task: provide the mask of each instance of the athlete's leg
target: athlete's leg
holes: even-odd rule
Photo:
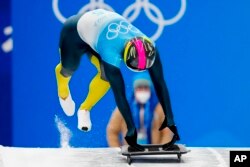
[[[73,73],[78,67],[79,66],[81,57],[84,52],[85,51],[82,43],[83,43],[78,34],[77,31],[76,27],[77,19],[76,17],[71,17],[71,19],[67,20],[61,32],[60,39],[59,48],[60,46],[60,63],[56,66],[55,71],[57,81],[58,91],[59,100],[62,107],[66,115],[71,116],[74,114],[75,110],[75,104],[71,97],[69,86],[69,84],[71,77]]]
[[[77,68],[80,62],[80,58],[81,54],[74,53],[64,53],[66,49],[62,49],[61,54],[61,62],[56,66],[55,71],[57,82],[58,91],[59,101],[62,108],[66,115],[70,116],[74,115],[75,109],[75,104],[72,98],[70,93],[69,84],[71,77],[73,73]]]
[[[110,87],[110,85],[108,81],[104,80],[104,72],[101,68],[101,64],[97,57],[92,55],[91,54],[90,59],[91,63],[95,66],[97,70],[97,74],[96,75],[92,80],[89,86],[89,91],[87,96],[85,100],[81,105],[79,110],[78,111],[78,129],[85,131],[90,131],[92,125],[89,112],[96,103],[106,94]]]
[[[106,94],[110,87],[110,86],[109,82],[104,80],[101,75],[102,75],[100,62],[96,56],[91,56],[90,58],[91,62],[96,68],[97,69],[97,73],[95,77],[92,80],[89,86],[89,91],[87,96],[84,102],[81,104],[80,109],[82,110],[86,110],[90,111],[95,104]]]
[[[61,62],[56,66],[55,71],[56,76],[58,91],[59,101],[62,108],[64,112],[67,116],[71,116],[74,115],[75,111],[75,104],[71,96],[69,86],[69,82],[71,78],[71,76],[73,72],[70,70],[66,68],[64,68],[62,63]]]

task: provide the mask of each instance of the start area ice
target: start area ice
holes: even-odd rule
[[[121,155],[121,151],[120,148],[28,148],[6,147],[0,146],[0,167],[118,167],[127,167],[130,165],[127,164],[126,157]],[[230,148],[189,148],[192,151],[182,156],[182,161],[178,162],[176,155],[157,155],[140,157],[135,157],[132,164],[130,166],[133,167],[165,167],[166,165],[170,167],[229,167],[229,152]]]

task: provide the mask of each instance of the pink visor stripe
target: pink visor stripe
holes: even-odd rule
[[[138,56],[138,69],[144,70],[146,67],[146,55],[143,44],[141,40],[135,40],[134,44],[135,42],[135,44]]]

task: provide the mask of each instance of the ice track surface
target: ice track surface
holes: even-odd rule
[[[121,155],[120,148],[26,148],[8,147],[4,147],[0,146],[0,167],[126,167],[130,166],[127,164],[126,157]],[[176,155],[162,155],[144,156],[140,158],[135,157],[132,162],[131,167],[152,167],[152,165],[155,167],[166,167],[164,166],[173,167],[229,167],[229,150],[243,150],[245,149],[227,148],[198,148],[188,147],[192,151],[182,156],[182,161],[179,163]]]

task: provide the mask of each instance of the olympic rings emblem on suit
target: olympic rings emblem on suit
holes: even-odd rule
[[[115,39],[119,34],[126,34],[131,31],[131,32],[138,33],[139,33],[139,30],[130,24],[126,24],[128,23],[124,21],[120,21],[119,24],[115,23],[113,23],[109,24],[108,28],[108,32],[106,34],[106,38],[109,40]]]
[[[128,21],[132,23],[134,21],[138,18],[142,10],[143,10],[146,15],[150,20],[153,23],[158,25],[158,27],[156,31],[151,37],[152,40],[156,41],[161,35],[165,27],[168,26],[172,25],[179,21],[183,16],[186,12],[187,0],[180,0],[181,2],[180,8],[177,14],[173,17],[169,19],[165,19],[163,14],[160,9],[149,0],[135,0],[135,2],[128,6],[124,11],[122,15],[126,18],[128,19]],[[89,3],[84,5],[79,11],[79,13],[82,13],[99,8],[106,9],[106,10],[115,11],[111,6],[104,2],[104,0],[90,0]],[[59,9],[59,0],[52,0],[52,5],[53,11],[57,19],[61,22],[65,22],[66,18],[64,17]],[[124,26],[120,26],[120,30],[122,28],[123,30]],[[156,14],[154,15],[153,13],[152,15],[152,11]]]

